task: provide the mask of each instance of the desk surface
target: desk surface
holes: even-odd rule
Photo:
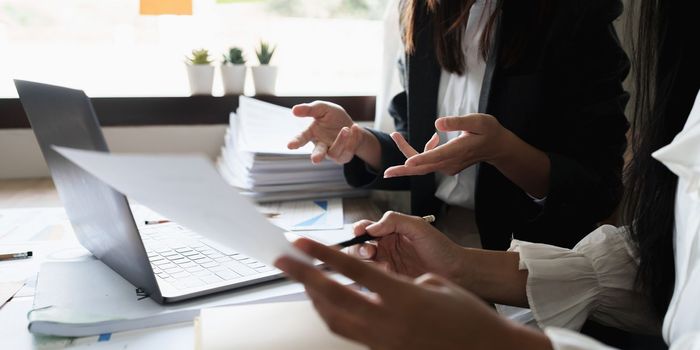
[[[32,292],[21,292],[9,302],[0,308],[0,349],[10,348],[17,349],[36,348],[49,349],[70,347],[77,348],[121,349],[126,348],[155,348],[164,346],[171,349],[191,349],[193,345],[193,333],[191,324],[183,324],[117,334],[113,334],[108,342],[99,341],[97,337],[70,339],[61,338],[55,339],[48,339],[32,336],[27,330],[27,312],[31,309],[33,300],[33,282],[27,282],[27,286]],[[61,202],[53,183],[49,178],[36,179],[0,180],[0,209],[17,208],[56,207],[62,206]],[[345,223],[351,223],[361,219],[380,219],[381,213],[377,205],[368,198],[345,198],[343,202]],[[0,247],[4,244],[0,240]],[[4,262],[0,262],[0,268]]]
[[[0,209],[7,208],[32,207],[50,207],[63,206],[51,179],[45,178],[39,179],[30,179],[0,180]],[[343,198],[344,218],[345,223],[351,223],[363,219],[378,220],[381,216],[381,212],[378,206],[368,198]]]

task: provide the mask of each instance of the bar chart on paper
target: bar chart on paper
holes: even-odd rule
[[[59,207],[48,207],[46,208],[17,208],[0,210],[0,237],[5,243],[9,242],[30,241],[55,241],[60,240],[72,234],[72,229],[64,209]]]
[[[260,205],[262,212],[268,215],[273,223],[287,230],[294,231],[325,230],[343,229],[343,207],[341,198],[332,198],[330,199],[321,199],[290,201],[269,203]]]

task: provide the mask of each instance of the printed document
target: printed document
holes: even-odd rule
[[[126,196],[180,224],[208,238],[272,266],[277,258],[283,255],[292,256],[304,261],[311,261],[299,251],[293,248],[285,237],[282,229],[274,225],[258,212],[252,203],[225,182],[217,172],[211,162],[204,155],[165,155],[119,154],[80,150],[54,146],[54,150]]]
[[[271,220],[275,224],[287,230],[294,231],[325,230],[343,229],[343,207],[341,198],[331,198],[329,199],[319,199],[277,202],[273,202],[261,205],[263,211]]]

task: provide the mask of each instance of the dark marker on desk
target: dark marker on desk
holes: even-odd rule
[[[348,240],[341,242],[335,245],[344,248],[349,247],[354,245],[364,243],[371,240],[375,240],[377,237],[372,236],[366,232],[364,234],[360,235]],[[421,217],[424,221],[429,223],[433,223],[436,219],[434,215],[429,215]]]
[[[165,223],[169,223],[171,221],[167,220],[146,220],[145,223],[147,225],[161,224]]]
[[[0,261],[13,260],[21,259],[25,259],[29,258],[33,256],[33,252],[32,251],[29,251],[25,252],[14,253],[4,254],[0,254]]]

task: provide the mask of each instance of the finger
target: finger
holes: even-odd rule
[[[374,221],[366,220],[361,220],[353,224],[353,233],[356,237],[357,236],[364,234],[366,231],[366,227],[374,223]]]
[[[428,164],[417,166],[410,166],[404,165],[394,166],[386,169],[384,173],[384,178],[389,178],[405,176],[416,176],[428,174],[440,170],[440,164]]]
[[[332,159],[336,159],[343,153],[344,149],[348,146],[350,135],[350,128],[346,127],[343,127],[338,134],[336,138],[331,146],[328,150],[327,155]]]
[[[377,253],[377,247],[373,244],[364,243],[353,246],[348,250],[348,254],[362,260],[370,260],[375,258]]]
[[[312,140],[313,135],[310,129],[311,128],[309,128],[305,130],[300,134],[296,136],[288,143],[287,147],[290,149],[297,149],[304,146],[305,145]]]
[[[434,133],[430,140],[427,142],[424,148],[424,152],[429,151],[433,149],[439,144],[440,140],[439,134],[438,133]]]
[[[447,280],[440,276],[433,273],[426,273],[421,275],[414,279],[414,284],[419,285],[428,285],[437,287],[441,287],[446,286]]]
[[[418,154],[418,153],[405,139],[400,133],[396,132],[395,132],[390,135],[398,147],[401,152],[408,158]]]
[[[311,154],[311,159],[312,163],[317,164],[324,160],[326,156],[328,148],[326,144],[322,142],[317,142]]]
[[[296,247],[311,256],[323,261],[328,266],[371,290],[381,294],[390,294],[395,293],[400,289],[403,282],[396,277],[388,274],[369,264],[358,260],[343,253],[308,239],[301,238],[293,243]]]
[[[359,125],[353,124],[350,128],[350,132],[346,146],[343,151],[338,157],[338,162],[344,164],[351,161],[355,154],[356,150],[357,150],[362,139],[363,130]]]
[[[423,165],[440,163],[452,159],[458,159],[460,154],[465,152],[467,150],[459,148],[464,148],[464,146],[453,141],[437,147],[434,149],[417,155],[406,160],[405,165],[408,166],[415,167]]]
[[[431,228],[430,224],[426,223],[422,218],[415,216],[408,215],[392,211],[387,211],[379,221],[366,227],[367,232],[372,236],[381,237],[397,233],[399,233],[411,239],[416,238],[418,235]]]
[[[322,101],[314,101],[314,102],[296,105],[292,107],[292,115],[299,117],[305,117],[322,118],[328,113],[330,105],[329,103]]]
[[[463,116],[450,116],[438,118],[435,122],[435,127],[440,131],[467,131],[476,134],[484,134],[486,119],[491,116],[480,114],[470,114]]]
[[[350,247],[348,250],[348,254],[355,257],[360,259],[367,260],[374,258],[376,254],[376,246],[372,244],[361,244]],[[365,233],[366,233],[366,227],[373,224],[375,222],[368,220],[362,220],[353,224],[353,233],[356,237]]]
[[[360,313],[364,316],[374,311],[373,305],[369,304],[367,299],[356,291],[342,285],[326,276],[321,271],[310,265],[289,257],[282,257],[275,262],[275,266],[286,273],[293,279],[303,284],[310,295],[314,294],[321,298],[332,300],[336,306],[350,312]],[[360,264],[364,264],[359,261],[354,260]],[[336,251],[334,252],[343,255],[345,255]]]

